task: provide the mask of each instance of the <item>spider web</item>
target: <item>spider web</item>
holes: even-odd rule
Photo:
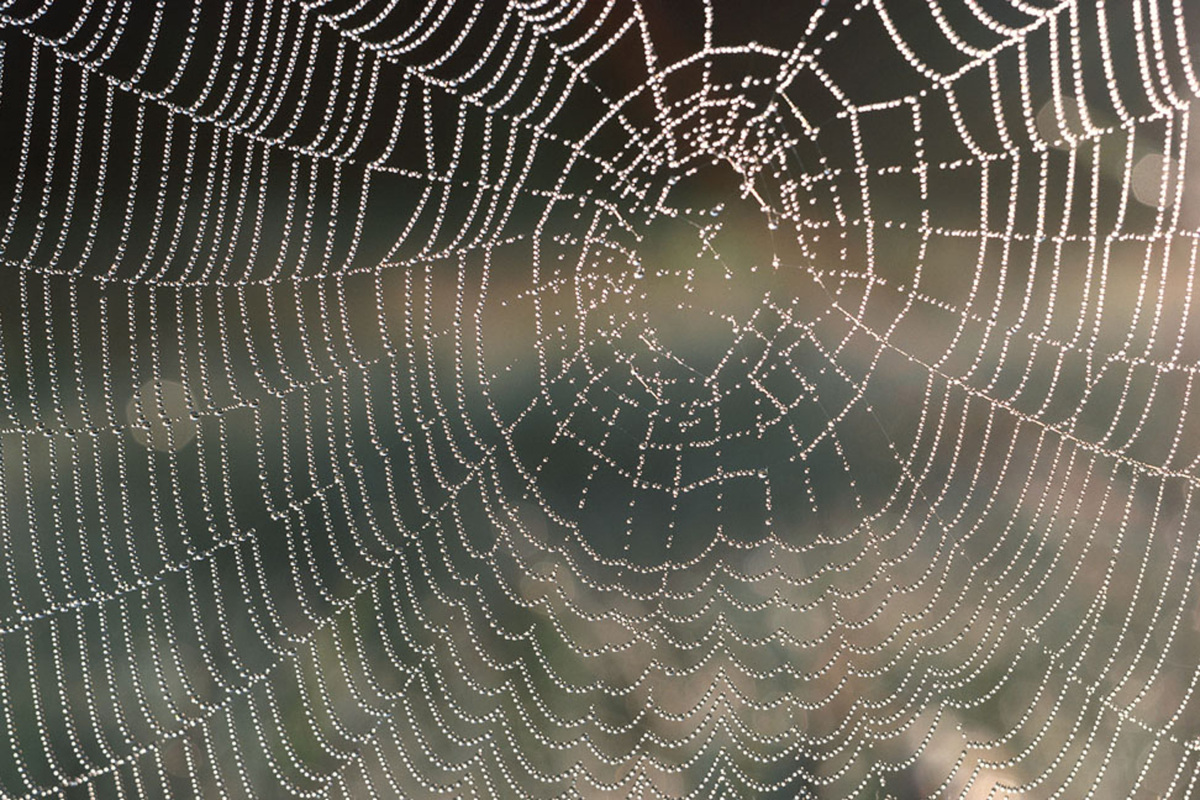
[[[644,797],[1193,796],[1200,773],[1200,539],[1192,505],[1200,460],[1200,423],[1193,399],[1200,345],[1192,318],[1200,202],[1187,177],[1197,158],[1195,15],[1182,0],[1080,3],[987,0],[763,3],[594,0],[567,2],[95,2],[16,0],[0,10],[0,728],[0,795],[7,797]]]

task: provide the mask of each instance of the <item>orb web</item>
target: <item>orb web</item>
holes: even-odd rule
[[[1192,391],[1199,350],[1191,319],[1197,253],[1195,13],[1181,0],[1086,4],[983,0],[669,4],[661,1],[128,3],[64,0],[0,4],[0,796],[9,797],[1190,797],[1197,788],[1200,607],[1193,499],[1200,449]]]

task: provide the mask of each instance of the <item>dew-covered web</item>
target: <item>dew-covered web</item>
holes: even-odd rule
[[[1181,797],[1195,794],[1200,773],[1200,531],[1192,505],[1200,469],[1200,323],[1193,308],[1200,213],[1195,8],[1189,0],[901,0],[802,2],[261,0],[11,0],[0,6],[0,796],[13,797]]]

